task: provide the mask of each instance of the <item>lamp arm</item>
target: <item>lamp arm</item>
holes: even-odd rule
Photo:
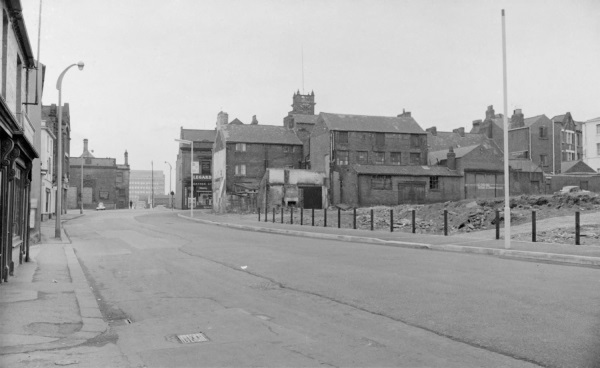
[[[59,75],[59,77],[57,81],[56,89],[59,90],[61,89],[62,80],[67,71],[74,66],[78,65],[77,64],[73,64],[69,66]]]

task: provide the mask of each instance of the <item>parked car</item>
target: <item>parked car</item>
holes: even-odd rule
[[[564,186],[561,190],[555,193],[556,194],[566,194],[571,193],[569,194],[578,193],[590,193],[590,191],[584,190],[582,189],[578,186]]]
[[[103,203],[104,202],[100,202],[96,208],[96,210],[104,210],[106,209]]]

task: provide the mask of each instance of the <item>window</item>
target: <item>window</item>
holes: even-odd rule
[[[244,143],[236,143],[235,150],[236,151],[241,152],[245,152],[246,150],[246,144]]]
[[[420,136],[416,134],[411,134],[410,137],[410,147],[413,148],[420,148]]]
[[[541,126],[539,128],[539,138],[547,138],[547,127]]]
[[[238,176],[245,176],[246,174],[246,166],[245,164],[241,164],[239,165],[235,165],[235,175]]]
[[[283,146],[283,152],[285,153],[289,153],[291,151],[291,147],[289,146]]]
[[[600,124],[597,124],[596,127],[596,134],[600,135]]]
[[[421,163],[421,154],[419,153],[410,153],[410,164],[413,165],[420,165]]]
[[[547,159],[547,155],[543,154],[541,155],[540,156],[540,164],[544,166],[548,166]]]
[[[373,156],[374,164],[384,164],[385,160],[385,153],[383,152],[373,152]]]
[[[348,151],[342,151],[338,150],[337,152],[336,150],[337,161],[337,165],[348,165]]]
[[[368,152],[366,151],[358,151],[357,154],[357,163],[362,164],[368,164]]]
[[[371,179],[371,189],[378,190],[391,190],[392,188],[391,180],[391,176],[372,176]]]
[[[338,143],[345,144],[349,143],[348,142],[348,132],[347,132],[339,131],[341,132],[337,132]]]
[[[390,155],[390,160],[393,165],[400,165],[401,163],[401,153],[399,152],[391,152]]]
[[[600,156],[600,143],[597,143],[597,155]]]
[[[375,133],[375,145],[380,146],[384,146],[385,144],[385,134],[383,133]]]
[[[300,152],[301,147],[299,146],[293,146],[292,151],[293,152],[295,153]]]
[[[201,161],[201,174],[204,175],[210,175],[211,173],[211,161]]]
[[[437,176],[432,176],[430,177],[429,188],[431,190],[439,190],[439,177]]]

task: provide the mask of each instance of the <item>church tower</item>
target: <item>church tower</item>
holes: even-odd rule
[[[315,107],[314,109],[315,103],[315,97],[314,92],[304,95],[300,94],[299,89],[293,96],[293,102],[292,106],[293,110],[289,114],[297,114],[314,115]]]

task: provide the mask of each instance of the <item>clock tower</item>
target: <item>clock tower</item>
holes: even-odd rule
[[[315,98],[314,91],[309,94],[303,95],[298,91],[293,95],[293,102],[292,106],[293,110],[289,114],[297,114],[314,115]]]

